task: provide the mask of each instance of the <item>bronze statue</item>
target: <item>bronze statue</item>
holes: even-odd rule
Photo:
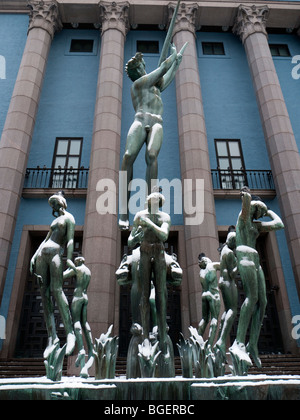
[[[235,281],[237,274],[237,262],[235,254],[236,244],[236,237],[235,226],[231,226],[228,231],[226,242],[220,249],[220,271],[219,288],[222,294],[225,310],[221,318],[220,333],[216,346],[220,349],[224,357],[226,356],[226,342],[232,328],[235,319],[237,315],[238,297],[238,289]]]
[[[74,325],[74,329],[76,337],[78,349],[78,356],[75,365],[81,367],[80,377],[88,378],[88,370],[92,365],[94,360],[93,347],[93,341],[90,327],[87,321],[87,309],[88,301],[87,290],[91,277],[91,273],[88,267],[86,266],[84,257],[80,256],[74,259],[75,267],[73,268],[68,268],[64,273],[64,279],[76,276],[76,286],[73,297],[71,308],[72,317]],[[86,356],[83,339],[83,334],[85,338],[88,350],[88,362],[85,361]]]
[[[164,201],[163,195],[159,192],[154,192],[147,197],[148,209],[137,213],[134,219],[132,231],[128,240],[128,245],[132,248],[140,243],[140,252],[139,273],[141,284],[141,292],[140,309],[142,332],[143,340],[148,339],[150,332],[150,307],[151,279],[155,288],[155,298],[157,314],[158,334],[159,345],[164,361],[166,372],[163,376],[167,375],[169,361],[168,340],[166,319],[167,315],[167,285],[166,281],[167,273],[167,264],[166,264],[164,243],[167,239],[169,235],[171,220],[169,215],[159,210],[162,206]]]
[[[218,323],[218,319],[220,311],[220,293],[218,287],[218,283],[217,272],[220,268],[219,262],[213,263],[210,259],[206,257],[204,253],[199,254],[200,279],[202,286],[202,319],[199,324],[198,331],[199,336],[203,336],[207,326],[210,320],[210,326],[208,342],[209,345],[212,346],[214,342],[217,331]]]
[[[148,74],[146,72],[142,53],[137,52],[133,58],[129,60],[125,68],[128,75],[133,82],[131,89],[131,93],[132,101],[135,112],[135,118],[128,132],[125,150],[122,163],[121,170],[126,172],[127,185],[124,186],[120,185],[120,201],[122,204],[120,212],[119,227],[122,229],[129,229],[128,213],[128,204],[130,196],[130,192],[128,187],[133,177],[133,165],[143,145],[146,144],[146,162],[147,166],[146,175],[146,180],[148,187],[148,195],[152,189],[151,182],[155,182],[158,177],[158,168],[157,159],[163,140],[163,122],[162,118],[163,106],[161,94],[169,85],[173,80],[177,70],[181,62],[186,43],[178,54],[175,46],[171,44],[171,54],[167,59],[167,54],[180,1],[179,0],[171,22],[157,69]],[[124,214],[124,207],[126,207],[127,211]]]
[[[137,347],[143,343],[141,320],[140,304],[144,279],[140,275],[139,269],[140,263],[140,247],[133,250],[132,255],[125,254],[122,259],[120,266],[116,272],[116,277],[119,285],[131,285],[131,299],[132,325],[131,332],[133,336],[130,342],[129,347],[127,361],[127,378],[136,378],[141,376],[140,362],[138,364],[138,357],[139,347]],[[177,255],[175,254],[170,255],[165,252],[165,258],[167,269],[167,283],[174,287],[180,285],[182,281],[182,270],[177,260]],[[149,299],[150,311],[150,328],[152,328],[152,341],[155,341],[157,333],[157,320],[156,299],[155,288],[152,280],[151,283],[151,291]],[[168,339],[170,346],[171,346],[170,340]]]
[[[46,360],[49,352],[59,341],[56,330],[54,315],[54,308],[51,294],[55,298],[66,331],[67,339],[66,355],[70,355],[74,349],[76,341],[70,312],[68,302],[63,290],[63,262],[62,257],[65,247],[67,248],[67,266],[71,268],[75,268],[72,258],[74,247],[74,239],[75,221],[73,215],[66,211],[67,203],[61,191],[49,197],[49,205],[53,208],[52,213],[55,218],[46,237],[37,250],[31,260],[30,265],[30,272],[38,277],[42,299],[45,321],[48,334],[48,344],[43,356]]]
[[[257,367],[261,367],[257,345],[264,316],[267,303],[265,279],[261,265],[259,255],[256,249],[256,241],[261,232],[268,232],[285,228],[283,223],[278,215],[277,215],[265,205],[259,197],[252,197],[249,187],[245,187],[241,190],[242,208],[237,221],[236,230],[236,253],[239,271],[245,293],[245,300],[241,308],[236,340],[230,349],[235,365],[238,366],[240,361],[243,366],[240,374],[246,374],[247,365],[251,365],[251,361],[247,355],[251,355]],[[248,345],[245,344],[247,330],[251,321],[250,337]],[[260,221],[260,219],[268,216],[272,221]]]

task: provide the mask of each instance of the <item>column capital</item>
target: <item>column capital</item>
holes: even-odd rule
[[[28,5],[30,10],[29,19],[29,25],[28,32],[34,28],[41,28],[45,30],[50,34],[51,38],[53,38],[56,31],[62,30],[62,23],[59,14],[58,5],[56,0],[47,1],[39,0],[29,0]]]
[[[129,29],[129,2],[125,1],[126,2],[117,2],[99,1],[100,15],[100,19],[102,26],[102,34],[109,29],[116,29],[122,32],[125,37]]]
[[[261,6],[251,5],[253,6],[243,5],[241,4],[238,9],[237,18],[236,16],[235,24],[233,28],[233,32],[237,34],[241,39],[243,43],[244,43],[248,36],[252,35],[254,33],[264,33],[267,37],[266,25],[269,14],[269,8],[267,5]]]
[[[180,31],[187,31],[191,32],[195,37],[196,29],[197,12],[199,8],[197,3],[190,4],[182,3],[179,8],[175,25],[173,35]],[[168,3],[168,18],[170,23],[176,7],[176,3]]]

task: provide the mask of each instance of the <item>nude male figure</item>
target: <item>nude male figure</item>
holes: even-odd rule
[[[121,167],[121,171],[126,172],[126,185],[122,185],[122,177],[120,183],[120,200],[122,207],[120,214],[119,225],[120,229],[129,229],[128,212],[128,204],[130,196],[130,192],[128,187],[133,178],[133,165],[143,145],[146,143],[146,153],[145,157],[147,166],[146,173],[146,179],[149,195],[155,185],[151,185],[152,180],[157,180],[158,176],[158,168],[157,159],[163,140],[163,122],[162,118],[163,108],[161,93],[167,88],[174,78],[177,70],[182,60],[182,57],[186,44],[178,54],[175,46],[171,44],[171,55],[159,65],[157,69],[148,74],[146,72],[142,53],[137,52],[135,56],[129,60],[125,68],[128,75],[133,82],[131,89],[131,93],[132,101],[135,112],[135,118],[128,132],[125,151]],[[127,210],[124,212],[125,204]]]

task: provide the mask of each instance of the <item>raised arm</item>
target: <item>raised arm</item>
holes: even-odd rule
[[[257,222],[259,227],[260,232],[269,232],[275,230],[279,230],[284,228],[284,225],[280,217],[273,211],[269,209],[268,210],[266,216],[269,217],[270,217],[271,221]]]
[[[244,221],[248,220],[250,216],[251,202],[251,197],[250,190],[246,187],[242,188],[242,189],[240,194],[242,199],[242,210],[240,214],[240,216]]]
[[[175,62],[176,64],[177,54],[176,49],[173,45],[172,48],[172,52],[170,56],[164,61],[162,63],[158,68],[150,73],[143,76],[134,82],[134,84],[137,88],[141,85],[143,85],[143,87],[148,86],[152,86],[156,85],[159,81],[168,71],[173,65]]]
[[[170,84],[174,79],[177,71],[179,67],[182,60],[184,51],[187,45],[187,43],[186,42],[180,51],[177,55],[177,57],[175,61],[171,67],[164,76],[163,75],[162,82],[160,88],[161,91],[164,91]]]

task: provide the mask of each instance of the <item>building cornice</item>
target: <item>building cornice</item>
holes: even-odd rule
[[[209,0],[203,1],[185,0],[185,4],[193,3],[198,5],[196,22],[197,27],[206,26],[233,27],[240,4],[249,5],[258,5],[262,6],[267,5],[270,11],[267,24],[267,28],[297,29],[300,27],[300,1],[295,2],[287,1],[267,1],[263,2],[234,0],[230,1],[221,1]],[[157,25],[161,28],[167,26],[168,6],[171,0],[128,0],[129,6],[129,16],[130,26],[135,27],[146,24]],[[59,8],[60,15],[62,22],[66,24],[74,22],[88,24],[100,24],[99,7],[99,0],[57,0]],[[0,13],[23,13],[28,14],[27,0],[0,0]]]

